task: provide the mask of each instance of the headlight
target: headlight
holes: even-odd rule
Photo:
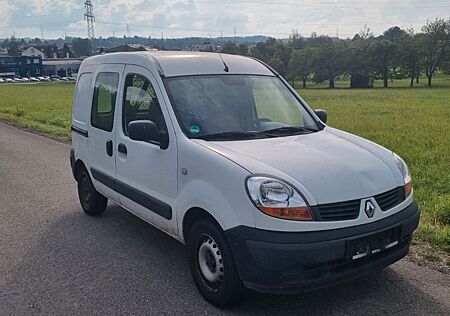
[[[398,167],[403,177],[404,181],[405,197],[407,197],[411,194],[412,190],[412,185],[411,176],[408,168],[406,164],[403,159],[399,156],[397,154],[393,153],[394,160],[395,160]]]
[[[301,195],[290,185],[280,180],[261,176],[254,176],[248,178],[246,183],[249,196],[256,207],[262,212],[270,216],[289,220],[308,221],[314,220],[312,214],[307,204]]]

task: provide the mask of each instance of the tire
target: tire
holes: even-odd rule
[[[232,255],[222,230],[217,225],[210,222],[202,220],[194,224],[189,233],[187,246],[188,248],[191,270],[194,282],[199,291],[206,300],[212,304],[218,306],[226,306],[237,302],[243,296],[244,288],[235,267]]]
[[[96,191],[88,173],[86,169],[84,168],[79,171],[77,178],[78,186],[78,194],[81,206],[86,214],[90,216],[99,216],[105,211],[107,204],[108,199]]]

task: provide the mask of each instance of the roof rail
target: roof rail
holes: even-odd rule
[[[264,62],[259,59],[258,59],[254,57],[249,57],[249,58],[254,60],[260,63],[270,70],[275,76],[279,77],[280,75],[276,70]]]

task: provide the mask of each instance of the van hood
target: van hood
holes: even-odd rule
[[[329,203],[369,197],[387,191],[403,184],[403,180],[390,151],[376,144],[351,134],[327,127],[319,132],[309,134],[275,138],[240,141],[229,141],[213,142],[199,141],[203,145],[240,165],[252,173],[261,173],[278,177],[298,184],[300,190],[311,204]]]

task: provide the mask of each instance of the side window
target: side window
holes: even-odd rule
[[[92,77],[92,73],[82,73],[78,78],[76,86],[75,98],[73,112],[73,118],[74,120],[82,123],[87,124],[89,120],[89,104],[91,104],[91,98],[90,90]]]
[[[106,131],[111,132],[113,128],[114,112],[119,80],[119,73],[114,73],[105,72],[97,74],[93,95],[91,115],[91,124],[95,127]]]
[[[128,126],[130,122],[137,120],[151,120],[162,130],[166,130],[166,127],[164,119],[154,88],[148,79],[140,75],[134,74],[130,74],[126,76],[123,107],[123,130],[125,135],[128,135]]]

